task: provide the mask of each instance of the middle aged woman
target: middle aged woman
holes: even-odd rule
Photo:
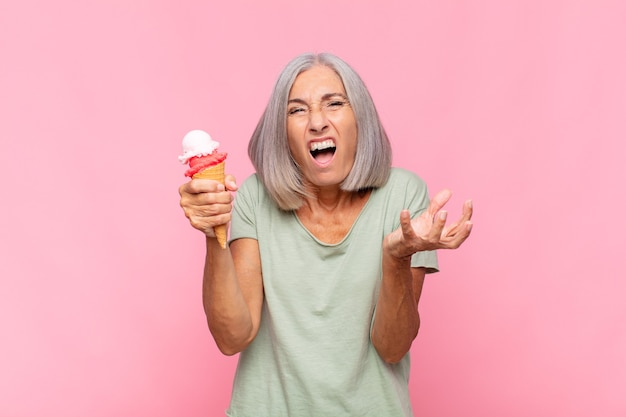
[[[448,190],[441,191],[430,202],[424,181],[411,172],[391,166],[391,148],[368,91],[357,73],[341,59],[329,54],[307,54],[292,59],[280,75],[269,102],[249,144],[249,155],[257,171],[238,188],[231,176],[224,186],[209,180],[192,180],[180,187],[181,204],[193,227],[205,233],[207,252],[204,275],[203,300],[209,327],[221,352],[230,355],[241,351],[228,416],[412,416],[408,387],[409,349],[420,328],[418,306],[425,274],[438,270],[435,249],[456,248],[470,235],[472,206],[467,200],[459,220],[446,227],[446,213],[442,208],[451,196]],[[224,251],[217,242],[212,227],[230,222],[232,217],[231,243]],[[238,191],[233,210],[233,191]]]

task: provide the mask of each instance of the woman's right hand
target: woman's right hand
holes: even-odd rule
[[[225,180],[225,184],[221,184],[213,180],[199,179],[192,179],[179,187],[180,200],[180,204],[191,225],[195,228],[203,232],[207,237],[215,237],[214,227],[219,225],[226,224],[231,220],[232,205],[233,197],[232,192],[238,189],[235,179],[232,175],[226,175]]]

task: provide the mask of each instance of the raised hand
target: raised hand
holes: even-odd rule
[[[180,204],[191,225],[195,228],[203,232],[207,237],[216,237],[213,228],[216,226],[228,223],[231,218],[233,196],[230,192],[238,190],[234,176],[227,175],[225,179],[225,185],[212,180],[200,179],[193,179],[184,184],[179,187],[180,200]]]
[[[400,214],[400,227],[385,238],[384,247],[393,256],[400,258],[407,257],[419,251],[442,249],[456,249],[465,241],[470,234],[472,227],[471,218],[473,210],[471,200],[465,201],[460,219],[446,227],[447,212],[441,208],[451,199],[451,191],[444,189],[435,195],[427,209],[418,216],[411,220],[409,210],[403,210]]]

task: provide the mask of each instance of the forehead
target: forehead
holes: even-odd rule
[[[345,89],[339,76],[329,67],[321,65],[317,65],[299,74],[296,78],[288,96],[292,98],[296,97],[301,98],[313,98],[331,93],[338,93],[345,94]]]

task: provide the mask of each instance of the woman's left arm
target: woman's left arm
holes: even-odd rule
[[[382,279],[371,336],[372,343],[381,357],[388,363],[395,363],[401,360],[408,351],[419,330],[420,323],[418,304],[422,289],[425,273],[425,268],[411,268],[411,257],[415,252],[442,249],[456,249],[468,238],[472,228],[471,217],[473,211],[471,201],[464,203],[461,219],[446,228],[447,213],[441,209],[451,197],[450,191],[444,190],[434,197],[429,206],[421,215],[411,220],[408,210],[403,210],[400,216],[400,227],[385,237],[383,244],[382,267]]]
[[[425,268],[410,268],[410,260],[401,260],[394,258],[388,254],[383,254],[383,277],[379,293],[374,322],[371,334],[372,343],[383,360],[388,363],[398,363],[409,350],[413,341],[417,335],[420,325],[418,306],[425,274]]]

